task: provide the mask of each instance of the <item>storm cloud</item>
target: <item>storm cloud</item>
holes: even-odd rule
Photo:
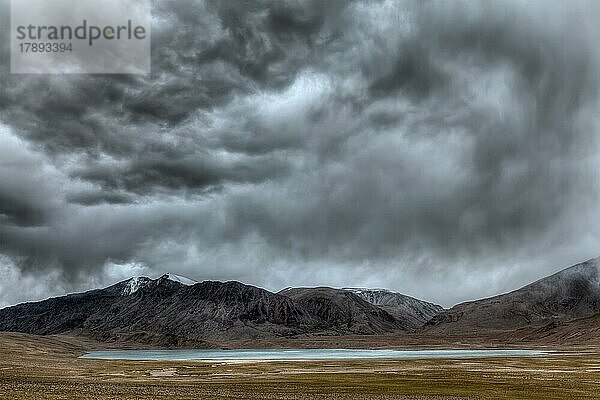
[[[600,255],[599,168],[600,53],[598,47],[600,7],[596,2],[354,1],[252,1],[157,1],[153,10],[151,75],[11,75],[9,70],[8,31],[3,28],[0,68],[0,306],[90,288],[139,274],[154,276],[169,271],[200,279],[234,279],[275,290],[294,285],[368,286],[385,287],[446,305],[509,290],[579,261]],[[8,28],[8,1],[1,0],[0,21]]]

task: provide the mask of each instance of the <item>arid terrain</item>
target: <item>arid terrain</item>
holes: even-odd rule
[[[600,347],[559,349],[549,356],[531,358],[503,358],[448,360],[354,361],[231,363],[173,362],[131,362],[87,360],[76,358],[87,350],[102,348],[106,345],[84,339],[65,336],[44,337],[5,333],[0,336],[0,398],[17,400],[26,399],[99,399],[251,399],[524,399],[596,399],[600,390]],[[373,341],[379,345],[391,344],[390,338]],[[341,339],[341,343],[347,345],[353,342],[352,338]],[[362,337],[363,346],[369,339]]]
[[[446,310],[436,305],[386,290],[317,288],[289,288],[277,293],[236,282],[194,282],[168,273],[157,279],[135,277],[106,288],[0,309],[0,365],[0,399],[98,400],[187,399],[507,399],[598,399],[600,391],[600,270],[598,260],[589,260],[507,294],[460,304]],[[247,349],[258,348],[467,349],[507,348],[542,349],[550,352],[542,356],[463,359],[304,361],[269,362],[247,361],[109,361],[78,358],[92,349],[142,349],[175,348]]]

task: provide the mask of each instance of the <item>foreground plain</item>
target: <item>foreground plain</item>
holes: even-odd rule
[[[40,337],[17,334],[0,334],[0,399],[101,399],[233,399],[428,399],[435,400],[464,399],[597,399],[600,391],[600,349],[594,348],[564,350],[545,357],[444,360],[349,361],[234,363],[169,362],[126,362],[77,359],[77,356],[90,349],[98,349],[99,344],[76,338],[59,336]]]

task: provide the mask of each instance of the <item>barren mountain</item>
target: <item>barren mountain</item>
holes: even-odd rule
[[[413,329],[418,329],[435,316],[445,311],[441,306],[385,289],[346,288],[344,290],[352,292],[370,303],[383,309],[398,319],[406,323],[411,325]]]
[[[296,305],[289,298],[254,287],[236,282],[221,282],[183,283],[173,276],[165,275],[158,279],[134,278],[103,289],[51,299],[40,302],[23,304],[0,310],[0,331],[12,331],[44,335],[71,332],[77,332],[101,338],[116,338],[128,335],[143,335],[199,341],[212,339],[249,338],[292,335],[314,330],[319,321]]]
[[[412,329],[412,325],[402,320],[396,318],[384,310],[372,304],[355,294],[345,290],[326,287],[319,287],[315,288],[287,288],[278,293],[290,298],[303,309],[325,322],[326,329],[336,333],[377,334],[396,331],[407,331]]]
[[[594,316],[600,312],[600,276],[598,258],[571,267],[512,292],[489,298],[460,304],[432,318],[425,327],[429,332],[448,333],[512,330],[527,327],[546,327],[551,330],[568,321]]]
[[[292,289],[279,294],[237,282],[198,282],[172,274],[167,274],[157,279],[142,277],[132,278],[107,288],[0,309],[0,331],[11,331],[42,335],[66,333],[73,333],[105,340],[131,340],[170,345],[216,340],[268,338],[306,334],[378,334],[414,330],[414,322],[396,317],[349,291],[334,289]]]
[[[437,341],[457,337],[493,339],[499,341],[557,341],[568,343],[596,340],[600,315],[600,268],[598,260],[590,260],[562,271],[512,292],[489,298],[460,304],[447,310],[433,304],[382,289],[289,288],[276,293],[237,282],[198,282],[170,273],[158,278],[136,277],[102,289],[13,306],[0,310],[0,330],[42,335],[71,333],[108,341],[139,342],[162,346],[184,346],[235,340],[311,337],[334,335],[399,335],[418,332],[410,337]]]

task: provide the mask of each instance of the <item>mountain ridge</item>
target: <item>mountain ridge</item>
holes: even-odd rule
[[[157,278],[133,277],[105,288],[6,307],[0,310],[0,330],[40,335],[73,334],[98,338],[105,341],[126,340],[164,345],[177,346],[199,343],[264,339],[359,335],[410,335],[429,338],[459,337],[516,338],[527,340],[542,338],[573,341],[578,337],[592,340],[600,330],[594,324],[600,320],[600,259],[592,259],[565,269],[512,291],[488,298],[461,303],[446,310],[437,305],[385,289],[312,287],[286,288],[276,293],[236,281],[197,281],[170,273],[164,274]]]
[[[518,329],[530,326],[541,327],[555,320],[564,322],[592,316],[600,313],[600,259],[596,258],[569,267],[517,289],[509,292],[487,298],[461,303],[456,305],[432,318],[426,325],[425,329],[431,332],[444,333],[454,333],[467,331],[488,330],[486,331]]]
[[[417,299],[397,292],[386,289],[348,288],[342,290],[350,291],[361,297],[370,303],[380,307],[394,316],[398,316],[402,315],[411,324],[413,329],[418,329],[435,316],[444,311],[444,308],[436,304]]]
[[[337,296],[348,297],[349,301],[341,306],[339,301],[324,302],[318,309],[310,306],[311,302],[303,302],[290,296],[234,281],[183,281],[172,274],[165,274],[157,278],[133,277],[108,287],[9,307],[0,310],[0,331],[10,331],[44,335],[76,332],[96,337],[110,338],[136,335],[140,333],[150,336],[175,336],[186,342],[220,339],[236,340],[303,335],[383,334],[415,330],[413,325],[406,324],[397,317],[349,292],[343,290],[331,289]]]

